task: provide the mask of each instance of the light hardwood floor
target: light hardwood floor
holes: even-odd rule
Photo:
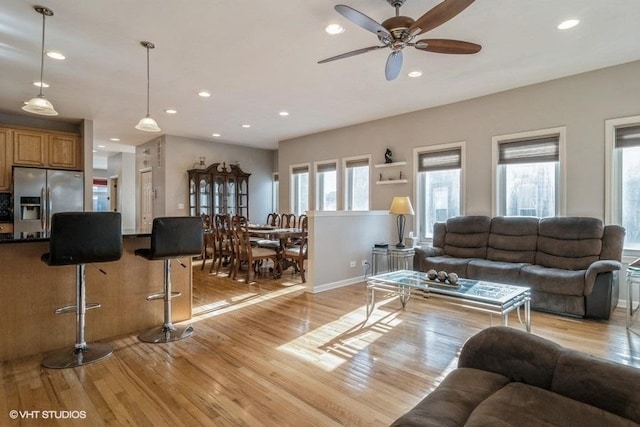
[[[220,276],[210,275],[196,264],[194,268],[194,335],[185,340],[168,344],[155,345],[139,342],[133,333],[110,341],[117,349],[109,359],[85,367],[63,370],[50,370],[39,367],[42,354],[2,363],[2,383],[0,389],[0,426],[39,425],[242,426],[279,426],[388,425],[433,389],[456,364],[460,347],[468,337],[491,324],[490,316],[458,307],[437,299],[412,298],[403,312],[397,298],[378,297],[375,310],[368,320],[365,316],[365,292],[362,284],[316,294],[304,293],[299,277],[286,273],[279,282],[259,277],[257,283],[249,285]],[[579,320],[532,312],[532,331],[566,346],[619,362],[640,367],[640,334],[625,330],[623,310],[618,309],[610,322]],[[71,411],[84,411],[85,419],[54,419],[61,416],[82,415]],[[28,414],[33,418],[25,419],[25,411],[70,411],[51,413]],[[10,410],[23,411],[15,421],[10,418]],[[522,328],[513,315],[509,324]],[[493,317],[493,324],[500,324],[500,318]],[[91,316],[89,312],[87,327],[91,329]]]

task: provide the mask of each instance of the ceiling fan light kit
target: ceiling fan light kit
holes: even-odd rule
[[[145,117],[141,119],[135,127],[138,130],[148,132],[160,132],[161,130],[154,119],[150,117],[149,110],[149,94],[150,90],[149,65],[149,50],[155,48],[154,44],[148,41],[143,41],[139,43],[146,49],[147,57],[147,108]]]
[[[481,46],[474,43],[449,39],[424,39],[413,42],[414,38],[418,35],[431,30],[445,23],[460,13],[474,2],[474,0],[445,0],[428,11],[417,20],[400,15],[400,9],[406,0],[386,0],[395,10],[395,16],[385,20],[381,24],[364,14],[346,5],[336,5],[335,10],[350,21],[364,29],[374,33],[382,44],[359,49],[321,60],[319,64],[335,61],[386,47],[392,50],[385,64],[385,76],[388,81],[396,79],[401,71],[403,62],[402,51],[406,46],[412,46],[419,50],[436,53],[451,54],[473,54],[481,51]]]
[[[40,6],[34,6],[34,10],[38,13],[41,14],[43,19],[42,24],[42,41],[41,58],[39,94],[30,100],[24,105],[22,106],[22,110],[36,114],[50,116],[57,116],[58,112],[54,108],[51,102],[44,97],[42,89],[45,86],[43,78],[44,63],[45,45],[45,24],[46,16],[53,16],[53,10]]]

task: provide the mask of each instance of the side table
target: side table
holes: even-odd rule
[[[629,266],[626,273],[627,291],[626,323],[627,330],[631,327],[633,323],[637,320],[640,307],[640,267]],[[634,307],[634,289],[637,292],[638,296]]]
[[[381,267],[382,261],[386,261],[386,271],[409,270],[413,270],[413,260],[415,253],[414,247],[401,248],[397,248],[394,246],[390,246],[387,248],[372,247],[372,274],[375,275],[379,274],[383,271]]]

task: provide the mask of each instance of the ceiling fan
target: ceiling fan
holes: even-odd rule
[[[413,41],[416,36],[431,30],[450,20],[469,6],[475,0],[445,0],[428,11],[417,20],[400,15],[400,8],[406,0],[386,0],[395,9],[396,15],[386,20],[381,24],[362,13],[348,6],[340,4],[335,6],[335,10],[349,20],[364,29],[374,33],[382,44],[359,49],[321,60],[317,63],[321,64],[388,47],[391,51],[387,59],[385,69],[385,76],[388,81],[396,79],[401,71],[403,61],[402,50],[408,46],[412,46],[421,51],[450,54],[473,54],[481,51],[481,46],[474,43],[448,39],[424,39]]]

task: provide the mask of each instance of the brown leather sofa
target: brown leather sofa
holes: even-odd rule
[[[392,426],[412,427],[419,426],[571,426],[589,427],[640,426],[640,369],[616,363],[564,348],[543,338],[515,329],[501,326],[486,329],[470,338],[463,346],[457,367],[428,395],[412,409],[394,422]]]
[[[552,217],[546,218],[514,217],[460,216],[435,224],[432,246],[415,248],[414,270],[426,271],[431,270],[453,272],[466,278],[527,286],[531,288],[531,305],[533,309],[572,316],[607,319],[617,304],[619,295],[618,272],[621,268],[621,259],[625,233],[624,228],[614,225],[604,225],[600,219],[581,217]]]

